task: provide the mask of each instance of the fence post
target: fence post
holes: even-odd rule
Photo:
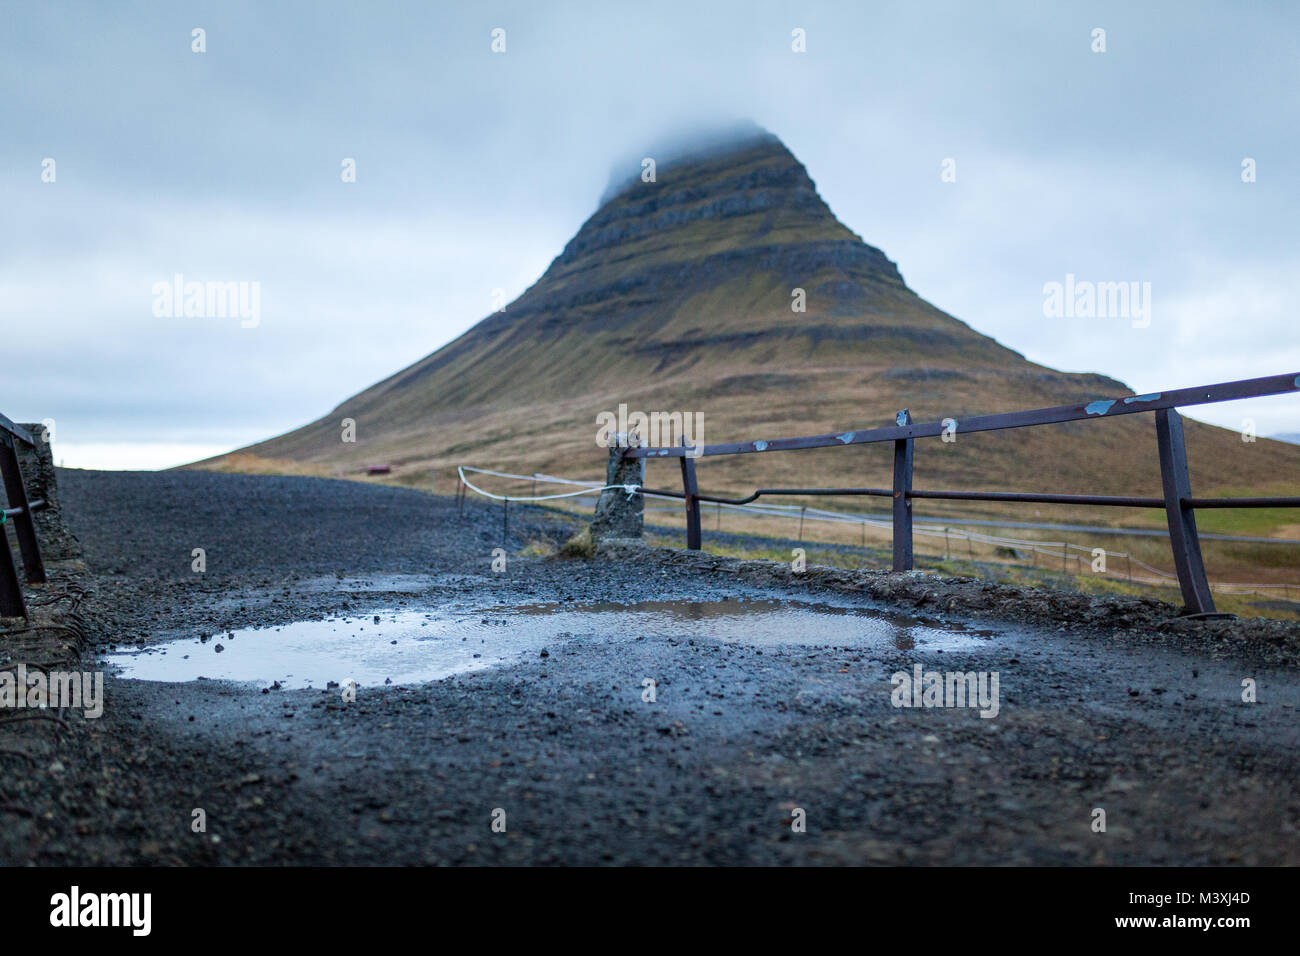
[[[9,546],[5,525],[0,523],[0,617],[27,617],[27,612],[12,552]]]
[[[15,447],[16,438],[6,432],[0,431],[0,470],[3,474],[3,483],[10,508],[23,508],[22,512],[12,518],[25,569],[27,581],[34,584],[45,583],[46,576],[35,531],[35,527]]]
[[[13,448],[19,463],[26,496],[29,502],[44,501],[44,507],[32,515],[37,538],[39,542],[41,561],[47,572],[52,562],[82,561],[82,549],[75,535],[65,526],[59,502],[56,471],[53,459],[49,431],[44,423],[20,423],[35,440],[31,446],[22,441],[15,442]]]
[[[913,570],[913,537],[911,500],[909,496],[912,489],[914,443],[912,437],[894,441],[893,496],[893,571]],[[903,409],[896,415],[896,424],[900,426],[911,425],[912,419],[909,410]]]
[[[609,539],[627,540],[642,538],[644,518],[644,497],[641,491],[644,482],[645,458],[624,457],[626,449],[640,443],[634,434],[618,433],[615,444],[609,448],[605,487],[601,493],[594,508],[590,527],[593,540],[598,541]],[[636,490],[629,495],[622,485],[632,485]]]
[[[1197,614],[1212,614],[1216,611],[1205,571],[1193,509],[1183,504],[1182,500],[1191,496],[1190,484],[1181,414],[1173,408],[1156,410],[1156,428],[1164,498],[1172,550],[1182,595],[1187,609]]]
[[[694,456],[684,453],[680,459],[685,499],[687,548],[691,550],[701,550],[700,510]],[[687,443],[683,440],[683,447],[687,448]]]

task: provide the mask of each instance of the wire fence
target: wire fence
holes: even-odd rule
[[[953,556],[952,542],[966,542],[969,560],[975,560],[973,544],[1012,549],[1014,558],[1026,550],[1032,557],[1032,566],[1047,571],[1057,570],[1054,563],[1038,562],[1039,556],[1061,562],[1060,573],[1068,574],[1071,552],[1075,552],[1076,566],[1085,554],[1094,560],[1088,566],[1093,567],[1097,559],[1104,558],[1103,568],[1095,573],[1111,573],[1111,559],[1124,559],[1126,572],[1123,576],[1132,583],[1160,586],[1177,586],[1177,575],[1152,566],[1129,553],[1100,548],[1092,548],[1065,541],[1042,541],[988,534],[945,524],[939,525],[918,522],[914,525],[913,534],[945,541],[945,560]],[[457,469],[461,484],[487,499],[505,502],[535,503],[598,496],[606,489],[619,489],[630,495],[643,490],[636,484],[607,485],[602,482],[563,478],[542,474],[525,475],[459,465]],[[866,546],[866,533],[869,529],[893,533],[891,519],[853,514],[809,506],[756,503],[741,505],[715,503],[719,520],[722,510],[758,516],[799,520],[799,540],[803,541],[803,522],[808,521],[859,526],[863,531],[862,547]],[[465,475],[471,473],[527,482],[576,486],[575,490],[556,494],[506,495],[490,492],[472,483]],[[1212,589],[1223,594],[1250,595],[1290,598],[1293,591],[1300,597],[1300,586],[1288,584],[1211,582]],[[679,507],[645,508],[647,512],[681,514]],[[674,501],[671,497],[643,491],[645,498]],[[1135,566],[1154,578],[1134,573]]]

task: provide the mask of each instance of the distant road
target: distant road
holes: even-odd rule
[[[1059,524],[1036,522],[1021,522],[997,520],[963,519],[924,516],[917,512],[915,521],[951,527],[965,525],[1010,528],[1080,532],[1129,536],[1168,537],[1168,530],[1150,529],[1114,528],[1075,524]],[[1199,538],[1209,540],[1285,544],[1300,544],[1300,539],[1229,535],[1200,532]],[[885,521],[891,521],[890,513],[864,512],[862,516]],[[666,511],[679,512],[679,508],[646,508],[647,511]]]
[[[1167,530],[1151,529],[1110,528],[1084,525],[961,519],[957,520],[929,517],[923,517],[918,514],[914,520],[952,525],[972,525],[1045,530],[1072,531],[1106,534],[1142,536],[1168,537]],[[1216,534],[1202,532],[1198,535],[1202,539],[1245,542],[1288,544],[1300,544],[1300,539],[1278,538]],[[889,515],[879,516],[888,520]]]

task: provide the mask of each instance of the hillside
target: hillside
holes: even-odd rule
[[[903,406],[919,421],[1066,403],[1132,392],[1103,374],[1068,374],[1037,365],[928,303],[909,289],[895,264],[836,219],[802,165],[775,136],[754,127],[717,146],[658,164],[656,183],[641,182],[635,163],[630,181],[619,183],[527,292],[447,345],[342,403],[312,424],[195,467],[362,474],[367,464],[388,463],[397,482],[451,489],[456,464],[575,477],[602,476],[606,452],[596,445],[596,415],[624,404],[645,411],[703,412],[705,441],[786,436],[889,423]],[[917,486],[1156,494],[1159,484],[1151,417],[1137,417],[974,436],[918,449]],[[755,484],[857,484],[888,481],[889,450],[880,448],[813,451],[701,463],[701,487],[707,490],[747,490]],[[1188,442],[1198,494],[1225,488],[1271,489],[1300,472],[1300,448],[1265,439],[1245,445],[1234,432],[1189,422]],[[676,484],[676,466],[654,464],[647,483]],[[339,441],[343,418],[356,420],[356,444]],[[806,313],[791,311],[795,288],[806,293]]]

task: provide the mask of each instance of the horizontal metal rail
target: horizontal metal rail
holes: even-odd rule
[[[702,501],[735,505],[747,504],[762,496],[781,495],[848,496],[873,496],[892,497],[892,492],[886,489],[850,488],[762,488],[743,498],[731,498],[700,494],[695,497]],[[677,498],[685,498],[684,492],[643,488],[643,494],[651,494]]]
[[[908,499],[962,500],[980,501],[1040,503],[1164,509],[1165,499],[1152,497],[1052,494],[1042,493],[931,491],[913,490],[906,493]],[[735,499],[701,493],[696,496],[700,501],[734,505],[748,504],[764,496],[854,496],[893,497],[893,490],[874,488],[761,488],[747,496]],[[1205,498],[1180,498],[1180,504],[1194,508],[1283,508],[1300,507],[1300,497],[1269,497]],[[682,499],[686,496],[681,491],[644,488],[643,493]]]
[[[0,430],[19,439],[32,448],[35,446],[35,441],[30,433],[2,414],[0,414]]]
[[[630,458],[705,457],[863,444],[1007,429],[1120,416],[1187,406],[1282,394],[1300,391],[1300,373],[1279,375],[1143,395],[1101,399],[1079,404],[959,419],[955,417],[934,422],[907,424],[803,437],[714,444],[691,448],[678,446],[627,448],[623,454]]]
[[[1181,499],[1181,503],[1187,507],[1198,509],[1235,508],[1286,508],[1300,506],[1300,497],[1254,497],[1232,498],[1208,498],[1190,497]]]
[[[48,507],[48,503],[42,499],[38,499],[28,503],[27,507],[21,507],[0,509],[5,518],[15,517],[27,513],[34,513],[44,510]]]
[[[1160,508],[1165,506],[1163,498],[1114,496],[1047,494],[1004,492],[967,492],[910,490],[903,495],[909,499],[932,499],[998,501]],[[725,498],[701,493],[697,497],[702,501],[736,505],[746,504],[765,496],[849,496],[894,497],[893,490],[876,488],[760,488],[750,495],[742,498]],[[659,494],[679,498],[684,497],[683,493],[656,489],[643,489],[648,494]],[[1300,498],[1290,499],[1300,505]]]
[[[1300,508],[1300,497],[1207,498],[1192,496],[1180,407],[1300,392],[1300,374],[1287,374],[1149,394],[1095,400],[1074,405],[914,424],[907,408],[898,412],[893,426],[802,437],[690,446],[630,447],[612,450],[613,459],[679,458],[684,488],[682,492],[642,488],[644,493],[684,499],[688,549],[701,548],[700,502],[742,506],[766,495],[886,497],[892,499],[893,567],[896,572],[913,568],[912,501],[919,500],[983,501],[1164,509],[1177,573],[1187,610],[1202,616],[1216,614],[1201,553],[1194,511],[1200,508]],[[1102,419],[1154,411],[1163,493],[1161,497],[973,491],[915,490],[912,486],[915,439]],[[879,443],[894,442],[892,488],[760,488],[744,498],[709,495],[698,491],[695,465],[697,458]]]
[[[1163,498],[1127,496],[1112,496],[1077,494],[1026,493],[1008,492],[973,492],[912,490],[905,495],[911,499],[960,500],[1057,504],[1149,508],[1163,508],[1166,504]]]

